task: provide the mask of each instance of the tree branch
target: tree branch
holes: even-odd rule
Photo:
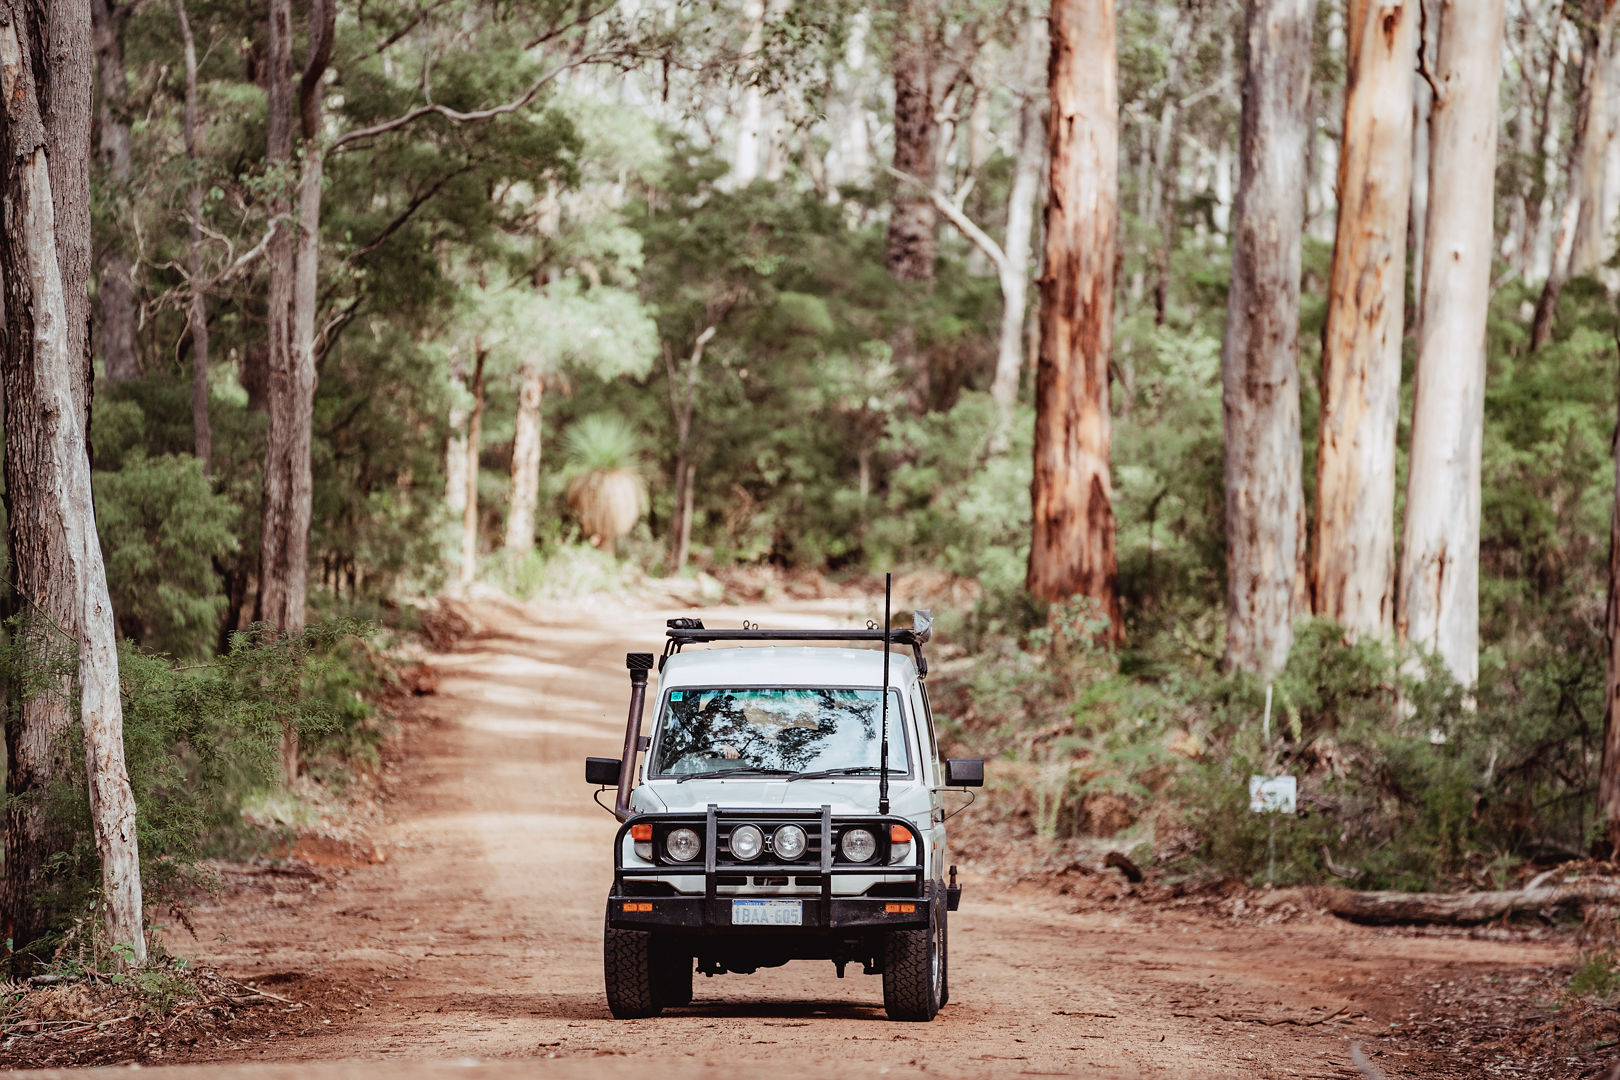
[[[998,272],[1006,270],[1007,261],[1005,253],[999,244],[966,216],[959,206],[951,201],[943,192],[929,187],[914,176],[887,166],[885,170],[902,182],[910,184],[928,193],[939,212],[971,242],[981,250],[997,268]]]
[[[523,108],[530,103],[544,86],[569,70],[605,58],[610,53],[592,53],[577,58],[561,65],[536,79],[523,94],[509,102],[487,109],[470,112],[461,112],[439,104],[424,104],[390,120],[346,133],[333,141],[327,149],[334,152],[351,143],[394,131],[430,114],[438,114],[457,124],[488,120]]]
[[[449,181],[470,171],[470,167],[463,167],[440,178],[425,191],[413,198],[403,211],[384,227],[382,231],[370,242],[350,255],[345,261],[352,265],[376,250],[407,222],[419,209]]]

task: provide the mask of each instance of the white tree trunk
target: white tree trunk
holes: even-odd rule
[[[535,516],[538,502],[541,449],[543,379],[538,363],[531,362],[523,365],[517,413],[511,470],[511,486],[504,542],[506,551],[521,554],[534,549]]]
[[[1024,327],[1036,205],[1045,153],[1045,123],[1039,101],[1026,96],[1020,111],[1020,131],[1012,187],[1009,197],[1003,259],[996,265],[1003,301],[996,366],[990,392],[998,413],[998,429],[993,440],[998,451],[1007,447],[1024,361]],[[1025,26],[1024,56],[1038,55],[1040,24],[1033,18]]]
[[[1393,631],[1395,466],[1404,319],[1407,218],[1410,203],[1413,85],[1408,75],[1417,39],[1418,0],[1351,0],[1344,131],[1337,185],[1340,201],[1323,346],[1316,500],[1316,538],[1310,573],[1313,610],[1357,633],[1381,637]]]
[[[58,254],[59,242],[45,134],[31,70],[39,59],[48,70],[71,59],[30,56],[18,31],[31,23],[15,1],[0,5],[0,89],[3,93],[7,241],[0,250],[6,282],[5,388],[7,466],[30,473],[25,491],[19,484],[8,491],[14,540],[20,528],[32,527],[46,534],[28,539],[57,555],[49,587],[53,595],[32,598],[67,612],[67,630],[77,638],[80,713],[92,828],[101,864],[105,928],[111,943],[131,946],[130,960],[139,966],[146,958],[135,803],[125,767],[115,630],[94,514],[86,434],[75,387],[81,373]]]
[[[1401,641],[1438,654],[1458,681],[1472,685],[1478,674],[1478,554],[1486,324],[1490,287],[1498,110],[1497,92],[1503,27],[1503,0],[1445,0],[1437,5],[1440,21],[1436,79],[1441,91],[1431,114],[1430,187],[1406,503],[1397,611],[1397,631]]]
[[[765,106],[763,94],[757,82],[744,86],[739,114],[731,177],[733,185],[738,188],[745,187],[760,177],[763,139],[765,131]],[[756,56],[762,47],[765,10],[764,0],[746,0],[744,16],[748,23],[748,35],[745,49],[748,56]]]

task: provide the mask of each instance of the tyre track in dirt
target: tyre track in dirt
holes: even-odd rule
[[[285,1031],[191,1055],[263,1064],[244,1069],[204,1065],[183,1070],[257,1077],[369,1075],[382,1058],[397,1077],[512,1075],[681,1078],[719,1070],[792,1076],[877,1075],[1152,1077],[1354,1077],[1348,1043],[1363,1040],[1392,1078],[1454,1074],[1377,1040],[1410,1017],[1417,987],[1489,971],[1513,972],[1560,959],[1551,945],[1382,935],[1322,917],[1265,927],[1233,925],[1198,912],[1071,912],[1059,896],[1001,888],[958,848],[967,891],[952,921],[952,1001],[930,1025],[887,1022],[877,976],[836,977],[831,964],[798,963],[748,976],[698,977],[694,1005],[651,1020],[616,1022],[608,1017],[601,989],[601,932],[615,822],[591,803],[580,765],[585,754],[615,754],[622,738],[627,689],[622,654],[654,647],[667,612],[608,597],[544,605],[485,600],[471,608],[481,627],[450,654],[432,658],[441,686],[406,730],[403,755],[387,769],[388,818],[375,837],[387,860],[203,904],[193,919],[198,938],[176,937],[174,949],[313,1008],[307,1014],[288,1005]],[[867,617],[844,601],[800,601],[775,607],[726,609],[727,623],[746,617],[777,625],[839,625]]]

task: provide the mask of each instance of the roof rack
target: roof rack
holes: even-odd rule
[[[709,629],[704,626],[701,619],[688,617],[667,620],[666,643],[658,664],[660,672],[669,657],[680,652],[687,644],[705,644],[719,642],[880,642],[885,640],[885,632],[873,621],[864,628],[832,629],[764,629],[746,622],[741,629]],[[914,616],[914,627],[909,629],[891,628],[886,635],[888,643],[911,646],[919,676],[927,675],[927,663],[921,648],[931,637],[932,617],[927,611],[919,611]]]

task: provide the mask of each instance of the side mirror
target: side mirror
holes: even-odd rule
[[[984,763],[982,759],[947,759],[945,763],[946,787],[982,787],[984,783]]]
[[[620,759],[603,757],[587,757],[585,773],[587,782],[593,785],[607,787],[617,786],[620,779],[622,763]]]

